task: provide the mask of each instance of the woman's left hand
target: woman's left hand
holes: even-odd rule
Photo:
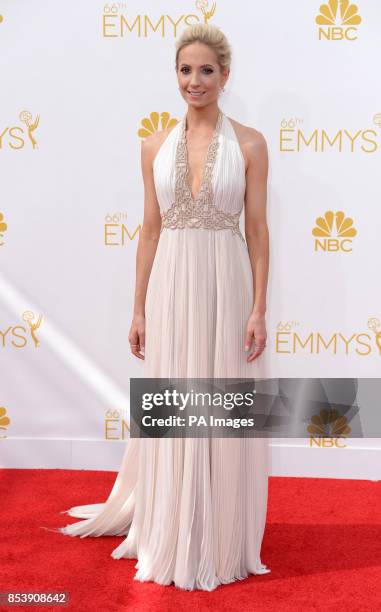
[[[245,343],[245,351],[249,351],[254,341],[255,346],[255,350],[247,358],[247,362],[250,362],[257,358],[263,351],[266,345],[267,335],[266,328],[265,315],[260,315],[252,314],[249,319],[247,326],[246,336]]]

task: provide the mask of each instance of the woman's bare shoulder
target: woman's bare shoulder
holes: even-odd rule
[[[171,132],[177,125],[177,123],[169,127],[162,130],[158,130],[154,132],[145,138],[141,143],[142,149],[142,153],[147,155],[153,162],[157,154],[162,145]]]
[[[228,116],[228,118],[231,122],[235,132],[245,160],[246,168],[247,169],[250,157],[267,154],[267,145],[266,140],[262,132],[252,127],[243,124]]]

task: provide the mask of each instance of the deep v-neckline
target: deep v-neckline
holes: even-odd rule
[[[190,170],[189,166],[186,131],[186,115],[184,115],[183,123],[182,136],[184,146],[185,164],[184,182],[192,205],[196,205],[203,191],[206,175],[206,171],[207,167],[210,162],[210,155],[214,144],[219,135],[223,114],[221,110],[219,110],[215,127],[204,157],[200,186],[196,197],[193,196],[191,188],[188,181],[189,171]]]

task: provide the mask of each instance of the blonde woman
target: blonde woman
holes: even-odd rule
[[[231,49],[224,34],[216,27],[197,24],[186,29],[177,43],[175,64],[179,90],[186,104],[186,111],[178,124],[146,138],[141,155],[145,194],[143,223],[138,242],[134,312],[129,339],[132,354],[142,360],[148,377],[209,378],[255,378],[258,358],[266,348],[266,294],[269,256],[266,202],[268,163],[266,141],[261,133],[228,117],[219,107],[219,96],[230,75]],[[212,438],[134,438],[130,440],[114,485],[106,503],[72,507],[67,514],[83,519],[60,529],[63,533],[74,536],[124,535],[124,539],[111,554],[114,559],[132,558],[137,560],[135,579],[188,589],[214,590],[218,585],[271,571],[261,561],[261,547],[266,521],[268,482],[268,447],[266,438]],[[238,222],[245,206],[245,238]]]

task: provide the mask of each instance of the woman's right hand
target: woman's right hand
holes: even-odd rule
[[[129,341],[131,349],[132,354],[139,358],[144,360],[145,358],[144,354],[140,351],[144,351],[145,347],[145,315],[134,315],[131,325],[129,335]]]

